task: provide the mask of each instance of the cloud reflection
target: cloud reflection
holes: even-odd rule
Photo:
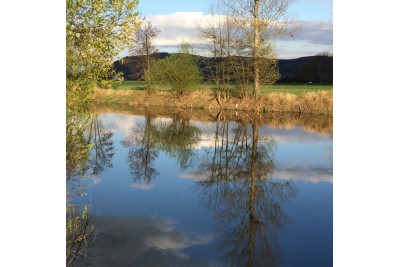
[[[331,167],[326,167],[306,165],[292,165],[278,164],[270,176],[276,179],[285,180],[299,181],[316,183],[323,182],[333,182],[333,171]],[[191,179],[198,182],[201,181],[206,181],[210,174],[211,173],[204,172],[200,173],[196,172],[187,172],[179,175],[179,178],[187,179]]]
[[[333,183],[333,173],[332,168],[328,168],[309,166],[290,166],[278,165],[272,173],[272,177],[279,179],[286,180],[296,180],[315,183],[324,182],[328,182]]]
[[[81,262],[76,266],[82,266],[89,264],[96,266],[180,266],[196,265],[191,262],[190,255],[184,250],[194,246],[205,245],[214,240],[212,234],[182,233],[175,228],[176,223],[170,220],[164,219],[155,219],[135,217],[97,217],[95,220],[95,227],[98,234],[95,246],[88,250],[91,256],[85,262]],[[203,266],[211,264],[203,264]]]
[[[149,190],[153,188],[153,184],[142,183],[138,183],[134,182],[135,183],[130,184],[130,187],[137,189],[144,190]]]

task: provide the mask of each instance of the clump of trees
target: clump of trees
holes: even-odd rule
[[[187,93],[191,87],[197,84],[201,81],[201,75],[200,70],[195,61],[193,54],[195,53],[193,47],[187,43],[183,43],[177,53],[156,62],[152,68],[145,71],[145,79],[148,84],[150,80],[156,84],[167,85],[171,86],[173,91],[180,95]]]

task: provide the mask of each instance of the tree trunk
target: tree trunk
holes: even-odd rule
[[[253,53],[253,57],[254,63],[253,61],[254,67],[254,95],[255,97],[259,96],[260,92],[259,68],[258,64],[259,50],[259,13],[258,15],[259,7],[259,0],[254,0],[254,19],[253,23],[254,31],[254,37],[253,44],[254,42]]]

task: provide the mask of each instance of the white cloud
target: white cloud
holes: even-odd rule
[[[170,14],[148,16],[147,19],[156,27],[162,31],[154,42],[161,52],[175,52],[181,43],[184,41],[194,44],[199,54],[205,55],[204,46],[204,41],[200,38],[198,29],[205,26],[213,20],[212,16],[199,12],[178,12]],[[291,58],[312,55],[321,52],[332,52],[333,37],[333,25],[332,21],[299,21],[303,26],[303,30],[299,31],[295,39],[290,39],[285,37],[278,40],[276,44],[279,58]],[[299,46],[299,41],[302,41],[303,46]],[[283,44],[282,40],[287,42]]]

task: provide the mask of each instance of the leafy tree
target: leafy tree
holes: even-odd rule
[[[136,9],[138,5],[138,0],[66,0],[66,7],[66,129],[66,181],[67,185],[66,204],[67,209],[66,228],[66,258],[68,267],[73,265],[76,259],[86,256],[85,250],[95,235],[91,223],[89,211],[86,205],[82,213],[70,202],[76,197],[82,194],[84,187],[81,182],[87,175],[91,144],[88,143],[85,132],[90,122],[86,104],[90,101],[94,86],[103,84],[115,74],[110,71],[114,57],[128,44],[133,33],[140,23]],[[111,151],[106,151],[108,157],[112,155]],[[107,137],[101,141],[107,141]]]
[[[193,47],[186,43],[183,43],[180,48],[178,52],[168,57],[158,61],[154,65],[152,73],[148,69],[145,73],[145,77],[146,81],[152,80],[157,84],[167,84],[171,86],[174,91],[181,95],[188,92],[191,86],[199,83],[201,79],[201,76],[199,68],[195,62],[193,55],[194,52]]]
[[[154,62],[154,56],[158,53],[158,49],[153,45],[153,40],[161,31],[155,27],[149,22],[148,22],[136,31],[133,37],[133,43],[130,49],[131,54],[136,56],[140,56],[142,60],[141,61],[140,67],[147,71],[151,74],[151,66]],[[147,90],[152,90],[152,81],[149,76],[147,80]]]
[[[131,40],[133,33],[139,25],[140,21],[136,10],[139,0],[66,0],[66,66],[67,88],[67,109],[79,102],[84,102],[90,99],[90,94],[94,86],[104,83],[116,73],[111,73],[111,68],[113,59]]]

